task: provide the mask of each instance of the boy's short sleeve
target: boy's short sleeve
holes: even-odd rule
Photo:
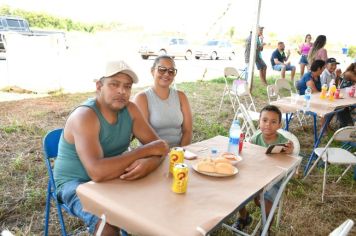
[[[278,136],[277,143],[285,143],[289,142],[289,139],[285,138],[282,134],[278,133]]]
[[[255,144],[257,144],[257,140],[258,136],[261,132],[259,129],[258,131],[254,133],[252,137],[250,139],[250,143]]]

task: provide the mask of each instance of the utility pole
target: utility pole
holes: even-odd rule
[[[248,68],[248,81],[249,91],[252,92],[253,84],[253,76],[254,68],[256,57],[257,37],[257,32],[259,25],[260,16],[261,4],[262,0],[257,0],[256,3],[257,3],[256,22],[252,30],[251,41],[250,57]]]

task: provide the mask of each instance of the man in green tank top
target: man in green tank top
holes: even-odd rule
[[[160,165],[162,158],[168,153],[169,148],[166,142],[159,139],[157,135],[145,120],[137,106],[129,100],[131,93],[132,84],[138,82],[138,77],[124,61],[113,61],[108,63],[102,76],[96,83],[96,98],[89,100],[78,107],[69,115],[59,142],[58,156],[54,168],[54,176],[57,188],[58,198],[68,206],[75,215],[83,220],[88,227],[90,233],[94,234],[100,224],[100,219],[96,216],[83,211],[80,201],[76,194],[76,188],[81,184],[91,180],[97,182],[120,178],[126,180],[133,180],[144,177],[156,169]],[[143,145],[131,151],[126,152],[133,134]],[[102,235],[118,235],[119,228],[106,224]]]

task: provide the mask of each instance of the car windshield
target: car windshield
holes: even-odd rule
[[[219,41],[213,40],[211,41],[209,41],[204,45],[209,46],[214,46],[218,45]]]

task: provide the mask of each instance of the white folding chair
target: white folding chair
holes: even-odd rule
[[[267,93],[268,101],[269,104],[273,101],[277,100],[279,98],[278,93],[278,89],[276,85],[268,85],[266,89],[267,89]]]
[[[286,96],[284,96],[284,93],[286,93],[286,95],[291,97],[292,99],[294,95],[294,93],[292,87],[289,82],[285,79],[277,79],[275,82],[275,92],[278,100],[279,99]],[[306,120],[304,114],[304,113],[298,110],[295,115],[296,115],[297,118],[300,125],[301,127],[303,124],[303,120],[306,124]],[[268,89],[267,92],[268,94]],[[284,115],[283,117],[285,117]]]
[[[248,141],[249,141],[252,136],[256,131],[256,129],[252,120],[244,105],[242,103],[237,109],[237,110],[235,113],[233,120],[239,119],[240,121],[241,130],[245,135],[245,140]]]
[[[337,180],[336,183],[340,181],[341,179],[352,166],[352,165],[356,165],[356,156],[352,153],[342,148],[330,147],[334,140],[344,142],[356,142],[356,126],[347,126],[336,131],[333,135],[328,142],[325,147],[317,148],[313,151],[318,157],[313,164],[305,176],[304,179],[307,177],[317,164],[320,159],[321,159],[325,162],[324,165],[323,190],[322,188],[322,202],[324,202],[324,198],[326,185],[326,181],[327,167],[330,164],[345,164],[349,166],[345,170],[340,176]]]
[[[279,90],[283,90],[284,89],[288,91],[288,93],[291,93],[288,95],[292,95],[292,88],[288,81],[285,79],[277,79],[275,82],[276,87],[277,86],[279,92]]]
[[[276,85],[268,85],[266,89],[267,89],[267,93],[268,101],[269,105],[272,101],[275,101],[279,99],[278,88]],[[285,121],[286,115],[285,113],[282,113],[282,120]],[[283,124],[285,123],[284,121]]]
[[[292,133],[288,131],[283,129],[279,129],[277,132],[281,134],[286,138],[292,142],[293,142],[294,149],[293,150],[293,155],[299,157],[300,149],[300,143],[297,137]],[[284,195],[282,195],[280,200],[276,222],[276,226],[278,227],[279,225],[280,219],[282,212],[283,199]],[[296,170],[296,174],[298,174],[300,165],[298,166]]]
[[[224,79],[225,85],[224,90],[222,95],[218,112],[220,112],[223,102],[224,99],[226,95],[228,96],[231,104],[234,111],[235,113],[235,101],[234,103],[235,97],[235,93],[231,86],[229,84],[227,80],[230,76],[231,77],[235,79],[241,78],[236,68],[232,67],[226,67],[224,70]]]
[[[345,221],[339,226],[330,233],[329,236],[347,236],[350,231],[352,228],[354,224],[353,220],[349,219],[348,219]]]
[[[300,143],[297,137],[292,133],[283,129],[278,129],[278,131],[277,132],[281,134],[286,138],[292,142],[294,147],[293,154],[295,156],[299,156],[300,150]]]
[[[234,104],[238,103],[237,104],[238,106],[243,105],[245,106],[247,112],[253,121],[258,121],[260,116],[260,112],[257,112],[255,104],[251,94],[249,91],[247,81],[243,80],[235,80],[233,84],[232,88],[235,94],[235,97]]]

